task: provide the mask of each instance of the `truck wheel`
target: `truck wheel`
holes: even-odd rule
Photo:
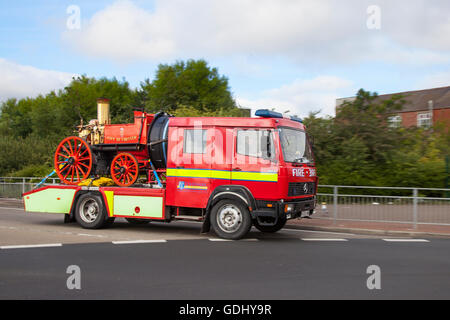
[[[135,225],[142,225],[147,224],[151,221],[148,219],[131,218],[125,218],[128,223]]]
[[[248,209],[240,202],[233,200],[221,200],[212,208],[211,215],[211,223],[216,234],[221,238],[237,240],[245,236],[250,230],[252,223]]]
[[[97,195],[89,193],[84,194],[78,199],[75,213],[75,217],[77,221],[83,228],[92,229],[98,229],[104,227],[108,219],[106,212],[104,208],[103,202],[101,197]]]
[[[287,221],[286,219],[278,218],[278,220],[275,225],[269,226],[264,225],[260,225],[257,220],[256,218],[254,221],[254,225],[259,231],[267,233],[274,233],[278,231],[284,227]]]

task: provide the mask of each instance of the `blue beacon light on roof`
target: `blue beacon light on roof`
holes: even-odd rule
[[[260,109],[255,112],[255,115],[260,117],[267,118],[284,118],[292,120],[298,122],[303,123],[302,119],[299,118],[294,116],[284,115],[281,113],[273,111],[271,111],[267,109]]]

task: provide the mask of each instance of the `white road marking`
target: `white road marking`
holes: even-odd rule
[[[15,230],[18,228],[14,227],[2,226],[0,226],[1,229],[6,229]]]
[[[229,239],[215,238],[210,238],[207,240],[212,241],[218,242],[225,241],[259,241],[259,239],[253,238],[247,239],[233,240]]]
[[[339,238],[301,238],[301,240],[306,241],[348,241],[347,239]]]
[[[93,237],[104,238],[107,236],[101,235],[94,235],[82,233],[77,233],[78,236],[84,236]]]
[[[8,207],[0,207],[0,209],[8,209],[17,210],[24,211],[24,209],[22,208]]]
[[[382,239],[383,241],[390,242],[429,242],[429,240],[423,239],[418,239],[402,238],[404,239],[399,238],[395,239],[396,238],[392,239]]]
[[[113,244],[118,244],[116,245],[125,244],[131,244],[148,243],[164,243],[168,241],[166,240],[130,240],[128,241],[112,241]]]
[[[321,231],[308,230],[296,229],[290,229],[284,228],[279,231],[288,231],[299,232],[303,232],[318,233],[331,234],[348,235],[353,236],[356,234],[348,233],[339,232]]]
[[[52,247],[61,247],[62,245],[61,243],[57,243],[55,244],[45,244],[27,245],[16,245],[0,246],[0,249],[17,249],[29,248],[33,248]]]

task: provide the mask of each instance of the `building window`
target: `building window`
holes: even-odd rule
[[[401,126],[402,122],[402,119],[400,115],[394,115],[396,116],[392,116],[388,117],[388,119],[389,127],[393,128],[397,128]]]
[[[184,131],[184,144],[183,149],[184,153],[187,153],[202,154],[206,153],[206,144],[207,130],[197,129],[187,129],[185,130]]]
[[[431,117],[431,113],[429,112],[425,112],[427,113],[418,113],[417,116],[417,125],[418,127],[427,128],[431,127],[432,123],[431,122],[432,118]]]

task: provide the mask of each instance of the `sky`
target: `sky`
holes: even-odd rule
[[[153,80],[159,64],[191,59],[204,59],[228,78],[231,91],[238,104],[251,109],[272,108],[278,111],[303,116],[319,111],[321,115],[334,115],[335,98],[354,96],[360,88],[381,94],[430,88],[450,85],[450,1],[446,0],[369,0],[189,0],[119,0],[115,1],[53,0],[0,0],[0,99],[32,97],[62,88],[69,83],[74,75],[125,79],[134,88],[147,78]]]

